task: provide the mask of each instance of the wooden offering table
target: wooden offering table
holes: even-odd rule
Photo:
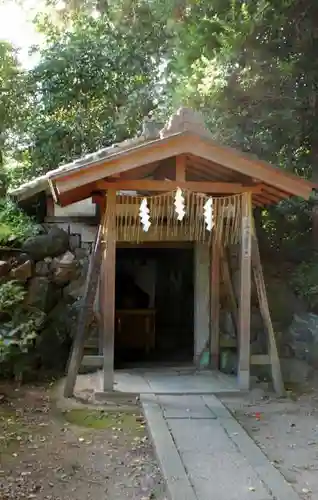
[[[121,310],[116,310],[115,316],[116,334],[116,343],[119,349],[141,349],[148,353],[155,348],[155,309],[123,309]]]

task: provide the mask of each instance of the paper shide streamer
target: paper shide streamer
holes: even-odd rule
[[[208,198],[204,205],[204,217],[207,231],[211,232],[214,225],[214,220],[213,201],[211,197],[209,198]]]
[[[142,226],[143,226],[143,230],[146,232],[148,231],[151,225],[150,216],[150,211],[148,207],[148,203],[146,198],[144,198],[141,203],[140,206],[139,214]]]
[[[149,196],[134,194],[120,194],[117,199],[116,238],[120,241],[134,242],[138,243],[146,240],[150,237],[149,230],[153,230],[154,241],[171,241],[179,238],[188,241],[194,241],[211,244],[214,240],[225,246],[238,243],[241,239],[242,193],[225,196],[213,196],[184,189],[178,189],[172,191]]]
[[[175,197],[174,203],[175,209],[177,215],[177,219],[178,221],[182,221],[184,219],[185,213],[185,200],[181,189],[179,187],[176,192]]]

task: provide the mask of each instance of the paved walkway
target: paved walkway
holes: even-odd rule
[[[150,394],[211,394],[222,393],[226,394],[239,392],[237,386],[235,377],[231,377],[218,371],[213,371],[209,370],[199,371],[192,367],[162,367],[155,369],[141,369],[119,370],[115,372],[115,390],[120,392]]]
[[[141,394],[141,400],[155,446],[160,464],[167,483],[172,500],[296,500],[300,498],[275,467],[271,464],[263,453],[235,419],[214,395],[165,395]]]

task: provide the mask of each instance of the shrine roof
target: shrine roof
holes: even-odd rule
[[[135,178],[140,179],[151,178],[162,164],[179,155],[186,155],[190,179],[200,181],[240,183],[244,185],[262,184],[264,188],[257,205],[274,203],[291,196],[297,196],[308,199],[316,185],[311,182],[273,166],[249,154],[217,144],[207,128],[201,115],[189,108],[181,108],[172,115],[164,127],[145,127],[141,135],[99,150],[63,165],[11,191],[11,195],[20,201],[29,198],[42,191],[50,192],[56,201],[63,195],[67,204],[89,197],[96,189],[96,183],[102,179],[111,180]],[[71,195],[65,198],[66,192]],[[169,186],[167,181],[167,191]]]

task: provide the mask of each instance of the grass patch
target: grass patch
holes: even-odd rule
[[[112,429],[137,432],[142,432],[144,429],[143,419],[140,417],[130,413],[115,413],[98,410],[80,409],[73,409],[64,413],[64,417],[67,422],[73,425],[94,429]]]

